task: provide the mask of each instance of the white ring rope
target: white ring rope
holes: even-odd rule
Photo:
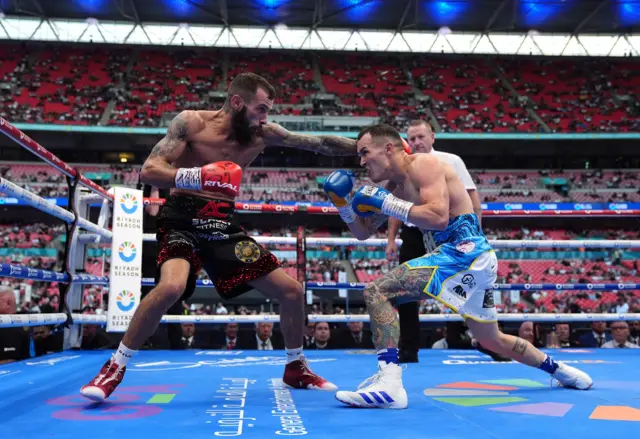
[[[104,199],[113,200],[108,192],[83,176],[1,118],[0,119],[1,131],[22,146],[29,150],[66,175],[71,176],[80,175],[79,182],[99,196],[90,196],[85,201]],[[640,248],[640,240],[490,240],[494,248],[586,248],[593,249],[616,248]],[[533,321],[538,322],[577,322],[600,321],[640,320],[640,314],[498,314],[498,321],[509,322]],[[53,204],[5,179],[0,177],[0,191],[25,202],[30,206],[49,214],[69,224],[73,223],[75,217],[72,213]],[[224,316],[193,316],[163,316],[162,323],[238,323],[279,322],[280,317],[275,315]],[[49,325],[67,322],[67,315],[60,313],[55,314],[40,314],[0,315],[0,327]],[[66,274],[34,269],[27,267],[0,264],[0,270],[8,272],[4,275],[11,277],[29,278],[47,281],[61,281],[68,278]],[[362,246],[383,247],[387,246],[387,239],[370,239],[363,241],[350,238],[318,238],[310,237],[305,239],[308,247],[338,246]],[[100,237],[111,240],[113,236],[112,232],[82,218],[78,218],[78,226],[93,233],[78,234],[78,240],[85,243],[98,242]],[[369,315],[308,315],[310,322],[369,322]],[[464,321],[459,314],[428,314],[420,316],[420,322],[435,322]],[[102,315],[72,314],[74,323],[96,324],[105,325],[107,317]],[[295,245],[298,239],[286,237],[255,237],[257,242],[267,245]],[[82,283],[101,283],[107,278],[94,276],[73,274],[74,279]],[[622,212],[617,211],[610,213],[604,211],[605,215],[626,213],[637,216],[637,211]],[[145,233],[143,240],[148,241],[155,241],[157,236]],[[280,206],[280,210],[287,212],[298,210],[288,206]],[[279,211],[278,207],[259,205],[261,212],[266,207],[274,208],[268,210]],[[570,215],[579,215],[581,212],[566,212]],[[544,285],[532,284],[532,290]],[[252,210],[251,205],[247,204],[246,210]],[[398,245],[402,245],[402,240],[395,240]],[[598,213],[585,210],[585,214]],[[15,136],[20,133],[20,140]]]
[[[540,313],[534,314],[498,313],[498,321],[505,322],[522,322],[526,321],[541,322],[559,322],[636,321],[640,320],[640,313],[617,314],[613,313],[559,314]],[[162,317],[161,323],[225,324],[230,323],[255,323],[266,322],[279,323],[280,315],[195,315],[183,316],[166,315]],[[68,318],[63,312],[53,314],[22,314],[0,315],[0,328],[6,327],[52,325],[64,323]],[[370,322],[369,316],[362,314],[333,314],[331,315],[308,315],[309,321],[314,322],[344,323],[349,322]],[[465,320],[459,314],[420,314],[420,322],[461,322]],[[107,317],[103,315],[87,314],[71,314],[75,324],[89,324],[106,325]]]
[[[583,248],[596,249],[619,248],[640,248],[640,240],[600,240],[489,240],[489,242],[494,248],[501,249],[528,248]],[[381,238],[371,238],[363,241],[352,238],[324,238],[309,237],[305,238],[306,247],[321,247],[326,246],[345,247],[349,246],[372,247],[386,247],[388,240]],[[266,245],[295,245],[298,238],[290,237],[252,236],[258,243]],[[156,234],[143,234],[143,241],[156,241]],[[397,238],[396,243],[402,245],[402,240]]]
[[[593,249],[616,248],[640,248],[640,240],[489,240],[490,244],[496,249],[507,248],[588,248]],[[31,206],[44,212],[52,215],[70,224],[75,219],[73,214],[18,186],[5,179],[0,177],[0,191],[24,201]],[[306,246],[313,247],[334,246],[338,247],[351,246],[366,246],[385,247],[388,243],[387,239],[373,238],[362,241],[352,238],[328,238],[306,237]],[[113,235],[110,231],[102,228],[80,217],[78,221],[78,226],[95,234],[86,233],[77,236],[81,243],[91,243],[99,241],[97,236],[111,240]],[[257,236],[253,238],[259,243],[267,245],[296,245],[297,237],[271,237]],[[156,234],[144,234],[142,240],[151,242],[156,241]],[[397,239],[396,244],[401,245],[403,240]]]
[[[43,198],[28,191],[1,177],[0,178],[0,193],[5,193],[19,199],[24,201],[29,205],[41,211],[49,214],[69,224],[73,223],[75,216],[70,212],[54,204],[49,203]],[[80,217],[77,223],[79,227],[94,233],[100,236],[110,240],[112,239],[112,232],[102,228]]]

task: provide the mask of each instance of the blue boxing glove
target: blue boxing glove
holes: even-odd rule
[[[353,198],[352,204],[355,214],[361,217],[365,217],[377,214],[384,214],[398,219],[406,223],[408,219],[409,212],[414,203],[409,202],[398,198],[393,195],[386,189],[372,186],[362,186],[356,193]]]
[[[356,217],[351,205],[351,193],[353,189],[355,180],[355,176],[352,172],[343,170],[336,170],[324,181],[323,188],[329,197],[332,204],[336,207],[341,218],[347,223],[351,223],[355,221]]]

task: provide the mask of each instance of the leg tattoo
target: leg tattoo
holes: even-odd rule
[[[529,343],[521,338],[518,337],[512,349],[516,354],[523,355],[526,351],[528,347]]]
[[[369,284],[364,291],[364,297],[371,320],[371,328],[376,349],[397,348],[400,334],[398,319],[390,301],[397,298],[407,301],[414,300],[419,300],[433,273],[433,269],[420,269],[410,270],[404,264],[392,270],[381,278]]]

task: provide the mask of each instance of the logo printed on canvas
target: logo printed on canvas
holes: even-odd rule
[[[206,361],[188,362],[181,362],[161,361],[145,363],[135,363],[129,369],[129,365],[126,371],[143,372],[150,372],[185,369],[197,368],[205,366],[218,367],[262,366],[267,365],[280,366],[286,364],[286,359],[281,357],[271,357],[267,356],[257,357],[250,356],[243,358],[235,358]],[[314,359],[307,359],[308,362],[326,362],[337,361],[337,358],[318,358]]]
[[[87,422],[96,421],[100,422],[109,421],[118,421],[138,419],[150,417],[161,413],[164,406],[177,396],[184,384],[172,384],[168,385],[150,385],[126,387],[119,387],[109,399],[110,404],[103,404],[88,411],[85,402],[78,400],[77,394],[58,397],[47,400],[45,404],[58,408],[55,412],[51,413],[51,417],[58,420]]]

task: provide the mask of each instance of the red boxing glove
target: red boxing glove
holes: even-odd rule
[[[176,175],[176,188],[220,193],[232,197],[236,197],[239,192],[243,171],[239,165],[230,161],[222,161],[206,165],[200,168],[180,168]]]
[[[412,154],[412,151],[408,143],[402,138],[401,139],[403,144],[403,148],[406,153],[410,155]]]

